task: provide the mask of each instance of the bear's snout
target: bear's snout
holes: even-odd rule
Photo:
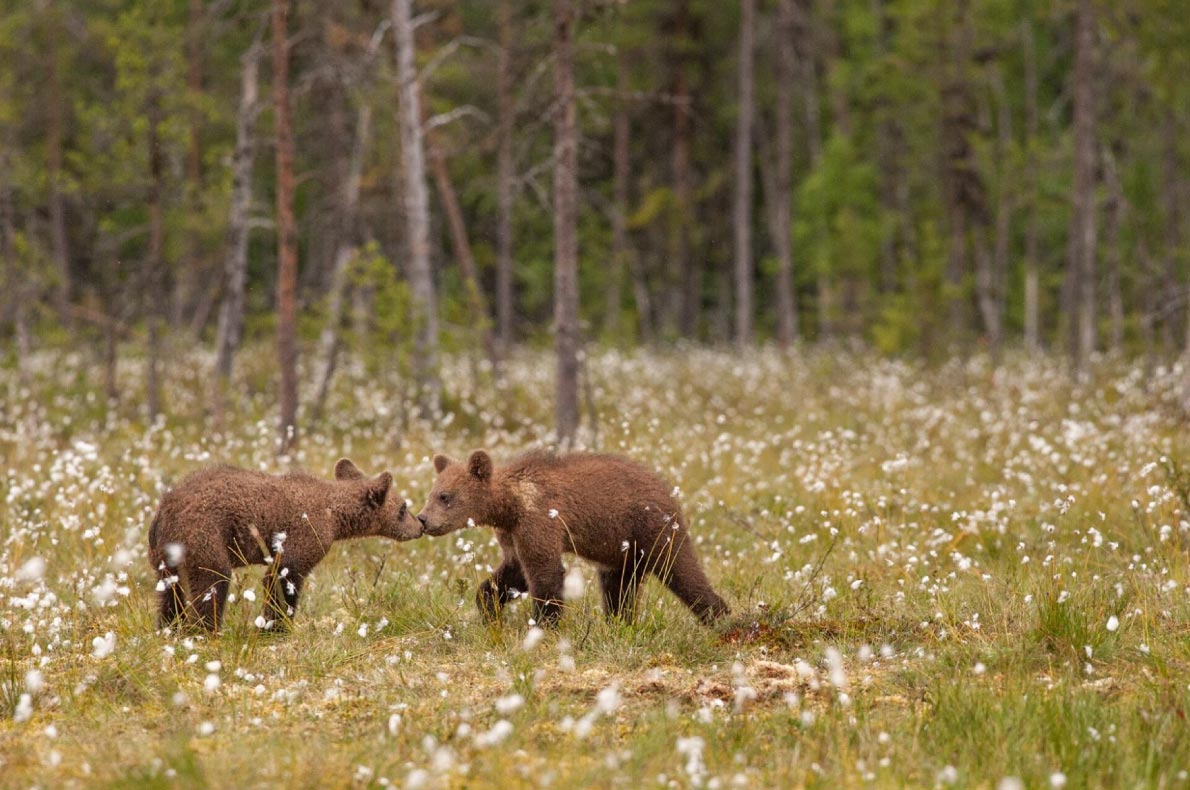
[[[420,523],[424,533],[428,525],[426,516],[423,512],[416,517]]]

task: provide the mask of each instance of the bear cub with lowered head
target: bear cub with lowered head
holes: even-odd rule
[[[477,591],[477,604],[484,617],[495,618],[514,592],[528,592],[533,601],[533,619],[544,626],[553,624],[560,613],[564,576],[562,553],[572,553],[597,565],[605,614],[632,618],[637,588],[646,574],[654,574],[706,625],[730,610],[712,587],[699,562],[680,509],[665,481],[646,467],[622,457],[588,453],[558,454],[531,452],[495,469],[486,451],[473,452],[464,465],[438,454],[433,460],[437,475],[427,504],[418,517],[428,535],[443,535],[467,526],[484,525],[493,527],[503,554],[502,563]]]
[[[166,627],[180,618],[195,620],[205,628],[216,631],[222,619],[232,569],[252,564],[274,564],[265,577],[263,625],[284,627],[295,611],[304,579],[324,557],[335,540],[379,536],[402,541],[419,537],[423,527],[408,511],[406,503],[390,493],[393,477],[387,472],[368,478],[348,459],[338,460],[333,482],[298,472],[278,476],[224,465],[192,473],[164,494],[149,531],[149,559],[159,578],[160,604],[159,626]]]

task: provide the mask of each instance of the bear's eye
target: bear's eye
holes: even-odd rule
[[[403,502],[399,505],[398,518],[402,518],[406,515],[407,509],[407,503]]]
[[[445,505],[449,504],[452,498],[451,494],[447,492],[440,493],[438,498],[441,503]]]

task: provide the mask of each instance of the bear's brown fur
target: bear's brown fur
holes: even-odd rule
[[[301,472],[278,476],[221,465],[193,473],[164,494],[149,531],[149,559],[159,578],[161,627],[167,626],[182,617],[196,619],[203,626],[215,631],[221,622],[232,568],[275,562],[265,582],[265,621],[283,626],[294,613],[304,579],[323,558],[335,540],[377,535],[403,541],[420,536],[421,524],[409,513],[405,502],[390,494],[392,477],[387,471],[369,479],[349,459],[342,459],[335,465],[335,481],[327,481]]]
[[[646,467],[623,457],[584,453],[557,455],[538,451],[521,456],[495,469],[488,454],[482,450],[473,452],[464,465],[438,454],[433,460],[437,475],[427,505],[418,517],[428,535],[441,535],[472,525],[493,526],[503,553],[503,562],[478,590],[476,603],[485,617],[496,617],[513,592],[528,592],[533,601],[533,617],[538,623],[553,624],[560,612],[564,574],[562,555],[570,552],[597,564],[605,613],[610,616],[632,617],[637,587],[647,572],[656,575],[703,622],[708,624],[730,610],[712,587],[699,562],[680,509],[665,481]]]

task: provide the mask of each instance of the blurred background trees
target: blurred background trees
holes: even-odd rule
[[[296,377],[309,382],[318,409],[341,348],[353,346],[403,375],[427,414],[441,408],[440,351],[475,353],[477,369],[493,370],[515,344],[555,345],[559,361],[559,435],[570,436],[578,419],[583,344],[859,342],[885,352],[938,356],[1017,345],[1067,354],[1080,371],[1098,350],[1171,359],[1190,346],[1190,263],[1187,259],[1190,19],[1176,0],[548,0],[347,0],[30,0],[0,10],[0,311],[11,363],[25,366],[37,348],[68,344],[85,349],[117,398],[116,360],[127,356],[142,366],[148,416],[170,409],[162,393],[174,348],[197,342],[214,347],[212,410],[217,416],[243,339],[278,341],[285,420],[297,424]]]

